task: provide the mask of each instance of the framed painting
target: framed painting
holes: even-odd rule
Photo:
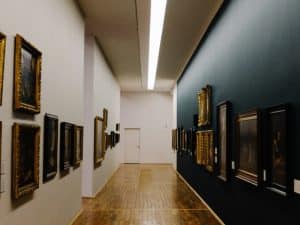
[[[230,168],[231,157],[230,150],[231,145],[230,144],[230,118],[231,102],[227,101],[219,104],[218,103],[217,110],[217,137],[218,161],[217,166],[218,168],[219,178],[225,181],[229,179],[231,169]]]
[[[259,110],[255,110],[243,114],[239,114],[236,119],[236,165],[236,177],[249,183],[257,186],[261,181],[261,149],[260,142],[261,128],[260,124],[261,116]]]
[[[2,105],[3,89],[4,72],[5,56],[6,40],[6,36],[2,33],[0,31],[0,105]]]
[[[117,123],[116,126],[116,131],[119,131],[120,129],[120,123]]]
[[[104,130],[106,130],[108,122],[108,111],[105,107],[103,110],[103,122]]]
[[[199,114],[198,119],[198,126],[201,127],[206,126],[210,126],[211,124],[211,105],[212,89],[210,85],[208,85],[204,88],[202,88],[202,89],[198,94],[198,110]]]
[[[43,174],[43,182],[45,182],[55,177],[57,172],[57,159],[58,137],[58,119],[57,115],[45,114],[44,121],[44,143]]]
[[[34,192],[39,186],[39,158],[40,136],[40,127],[35,125],[14,123],[13,128],[13,141],[12,164],[12,198],[16,200],[21,198],[21,197]]]
[[[110,134],[111,140],[111,148],[115,147],[115,132],[113,131],[112,130]]]
[[[111,139],[109,134],[107,133],[105,133],[105,151],[107,151],[107,150],[110,146],[110,141]]]
[[[63,122],[61,123],[60,134],[60,171],[63,172],[68,172],[71,165],[72,160],[72,156],[73,136],[73,124],[65,122]]]
[[[288,135],[288,122],[289,106],[286,104],[278,106],[267,108],[267,125],[268,135],[267,141],[268,150],[267,159],[267,184],[270,188],[270,189],[282,194],[287,194],[291,192],[292,186],[292,180],[289,171],[289,158]]]
[[[116,143],[119,143],[120,141],[120,133],[116,133]]]
[[[97,116],[96,115],[94,122],[94,166],[95,168],[101,165],[101,163],[104,159],[105,150],[104,139],[104,120],[101,118]]]
[[[40,106],[41,84],[41,71],[42,53],[27,41],[18,34],[15,39],[15,57],[14,90],[14,110],[28,113],[35,114],[40,113]]]
[[[209,130],[205,131],[198,131],[197,134],[197,162],[199,165],[203,165],[207,171],[212,172],[214,171],[214,141],[213,136],[214,138],[214,134],[213,130]]]
[[[72,156],[72,165],[73,167],[77,167],[80,166],[80,163],[83,157],[83,133],[84,129],[83,126],[74,125],[73,128],[73,139]]]

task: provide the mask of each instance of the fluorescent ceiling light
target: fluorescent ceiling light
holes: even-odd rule
[[[151,0],[151,4],[150,25],[149,53],[148,70],[148,88],[149,90],[153,90],[154,88],[156,77],[157,68],[159,55],[160,46],[162,34],[165,15],[167,0]]]

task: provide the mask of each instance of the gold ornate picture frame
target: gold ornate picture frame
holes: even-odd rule
[[[5,56],[6,40],[6,36],[2,33],[0,31],[0,105],[2,105],[3,88],[4,72]]]
[[[106,148],[105,150],[105,145],[104,120],[98,116],[96,116],[94,120],[94,166],[95,168],[99,167],[104,159]]]
[[[198,121],[198,126],[201,127],[206,126],[210,126],[211,124],[211,103],[212,89],[210,85],[208,85],[204,88],[202,88],[202,89],[198,94],[198,116],[199,114]]]
[[[213,172],[214,168],[214,134],[213,130],[209,130],[205,131],[198,131],[196,134],[196,152],[197,162],[199,165],[203,165],[209,172]]]
[[[42,53],[38,50],[31,44],[22,37],[20,35],[16,35],[15,40],[15,53],[14,76],[14,111],[18,111],[23,112],[34,114],[40,113],[40,109],[41,81],[41,71]]]
[[[35,125],[27,124],[22,124],[14,123],[13,128],[13,137],[12,170],[12,198],[16,200],[21,198],[22,196],[33,193],[39,186],[39,160],[40,138],[40,127]]]

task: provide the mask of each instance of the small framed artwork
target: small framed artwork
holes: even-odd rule
[[[292,186],[292,181],[291,177],[289,173],[289,158],[288,135],[288,122],[289,106],[286,104],[273,107],[267,108],[267,127],[268,133],[267,144],[268,148],[267,161],[267,184],[271,189],[281,194],[287,194],[291,192]]]
[[[77,167],[80,166],[80,163],[83,157],[83,126],[74,125],[73,128],[73,136],[72,161],[72,165],[73,167]]]
[[[120,141],[120,133],[116,133],[116,143],[119,143]]]
[[[213,136],[214,138],[214,134],[213,130],[209,130],[205,131],[198,131],[197,134],[197,162],[199,165],[203,165],[207,171],[212,172],[214,171],[214,141]]]
[[[41,71],[42,53],[22,37],[18,34],[15,39],[15,63],[14,86],[14,110],[28,113],[35,114],[40,113],[40,107],[41,85]]]
[[[120,123],[117,123],[116,126],[116,131],[119,131],[120,129]]]
[[[3,88],[4,72],[5,56],[6,40],[6,36],[2,33],[0,31],[0,105],[2,105]]]
[[[115,132],[113,131],[112,130],[110,134],[111,140],[111,148],[115,147]]]
[[[71,165],[72,159],[72,155],[73,137],[73,133],[72,135],[73,128],[73,124],[65,122],[63,122],[61,123],[60,134],[60,171],[63,172],[68,172]]]
[[[237,163],[236,177],[249,183],[257,186],[261,181],[261,151],[260,140],[261,130],[260,122],[261,118],[259,110],[255,110],[243,114],[239,114],[236,119],[236,165]]]
[[[109,134],[107,133],[105,133],[105,151],[107,151],[107,150],[110,146],[110,141],[111,139]]]
[[[104,120],[101,118],[97,116],[96,115],[94,122],[94,166],[95,168],[101,165],[101,163],[104,159],[105,150],[104,139],[105,141],[104,132]]]
[[[103,110],[103,119],[104,131],[107,127],[108,121],[108,111],[105,107]]]
[[[57,159],[58,137],[58,118],[56,115],[46,114],[44,118],[44,145],[43,174],[43,182],[45,182],[55,177],[55,176],[57,172]]]
[[[12,198],[16,200],[21,198],[21,197],[34,192],[39,186],[39,158],[40,136],[40,127],[35,125],[23,124],[14,123],[13,128],[13,142],[12,165]]]
[[[204,88],[202,88],[202,89],[198,94],[198,112],[199,110],[198,127],[209,126],[211,125],[211,105],[212,89],[210,85],[208,85]]]
[[[231,155],[230,152],[230,128],[230,118],[231,102],[227,101],[219,104],[218,103],[217,110],[217,137],[218,161],[217,165],[218,168],[219,178],[225,181],[229,180],[230,170]]]

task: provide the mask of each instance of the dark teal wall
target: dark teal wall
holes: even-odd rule
[[[187,128],[192,127],[193,115],[197,113],[197,92],[207,84],[213,86],[213,118],[215,118],[215,108],[216,104],[225,100],[231,101],[233,105],[232,117],[238,113],[247,111],[254,108],[262,108],[288,102],[292,105],[291,116],[290,139],[291,143],[290,150],[293,158],[292,167],[293,177],[300,179],[300,45],[300,0],[233,0],[226,3],[206,35],[178,83],[177,96],[178,125]],[[220,216],[227,225],[279,224],[300,224],[300,222],[293,223],[291,219],[297,219],[300,214],[300,201],[296,195],[288,199],[266,190],[258,190],[250,185],[246,184],[234,179],[230,184],[225,184],[202,170],[189,155],[180,155],[178,159],[178,170],[205,199]],[[215,119],[212,125],[215,129]]]

